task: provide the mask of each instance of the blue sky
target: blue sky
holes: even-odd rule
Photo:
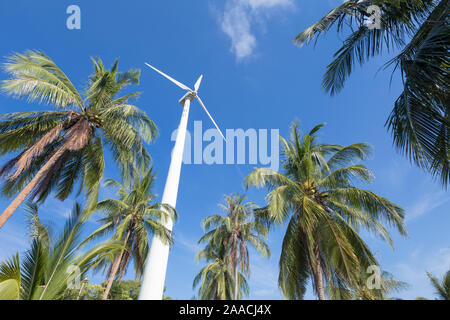
[[[395,249],[369,235],[364,236],[381,262],[383,268],[410,285],[409,289],[395,295],[402,298],[433,297],[433,291],[425,275],[425,270],[440,276],[450,268],[449,195],[425,173],[413,166],[393,149],[391,139],[383,125],[401,88],[398,76],[394,77],[393,85],[389,86],[390,71],[378,71],[389,56],[374,59],[362,69],[357,68],[342,92],[333,98],[324,93],[321,84],[323,72],[344,37],[332,32],[322,38],[316,46],[295,47],[291,41],[294,36],[343,1],[280,0],[173,1],[170,5],[160,1],[32,1],[0,1],[0,27],[3,31],[0,49],[0,57],[30,49],[42,50],[51,57],[81,90],[92,69],[89,56],[100,56],[108,67],[119,56],[121,69],[142,68],[141,84],[131,89],[144,92],[137,103],[158,125],[160,132],[158,139],[148,147],[158,173],[155,192],[162,195],[173,145],[170,136],[178,124],[182,109],[177,103],[183,92],[143,65],[146,60],[188,85],[192,85],[201,73],[205,76],[199,93],[222,129],[278,129],[285,137],[292,120],[300,119],[305,130],[321,122],[328,122],[322,133],[323,141],[342,144],[366,141],[374,146],[374,157],[365,163],[377,175],[374,183],[368,188],[403,206],[407,211],[408,238],[402,238],[392,230]],[[218,204],[226,193],[245,192],[242,181],[254,165],[185,165],[182,169],[177,206],[180,218],[175,226],[176,242],[170,253],[166,284],[168,294],[174,298],[187,299],[193,297],[192,281],[201,266],[194,262],[198,239],[203,234],[199,224],[202,218],[219,212]],[[273,257],[267,260],[251,254],[250,299],[281,299],[277,284],[277,266],[283,230],[281,226],[271,233],[269,240]],[[4,259],[16,252],[23,252],[28,248],[23,211],[19,209],[0,232],[0,259]],[[73,197],[63,203],[49,198],[40,211],[42,219],[51,222],[56,230],[62,226],[73,204]],[[44,107],[0,95],[2,113],[40,109]],[[66,8],[73,3],[81,7],[81,30],[67,30],[66,25]],[[202,121],[204,130],[213,127],[196,102],[192,104],[188,129],[193,130],[193,120]],[[264,191],[251,189],[247,193],[248,199],[264,206]],[[108,156],[105,177],[118,178],[112,161]],[[109,190],[103,190],[102,198],[114,196]],[[6,208],[8,200],[0,199],[0,208]],[[92,220],[86,233],[98,225]],[[101,281],[101,275],[94,275],[93,280]],[[306,298],[315,298],[309,291]],[[9,157],[3,157],[0,162],[5,162]]]

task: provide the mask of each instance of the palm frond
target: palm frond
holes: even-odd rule
[[[70,81],[51,59],[41,52],[37,51],[28,51],[23,54],[17,53],[7,58],[7,62],[3,64],[4,70],[11,75],[11,79],[2,81],[2,89],[6,92],[20,98],[24,96],[28,96],[28,100],[48,103],[58,107],[64,108],[76,105],[82,109],[82,99],[73,85]]]
[[[17,253],[15,256],[8,260],[1,263],[0,266],[0,300],[19,300],[20,298],[21,281],[20,268],[19,256]]]

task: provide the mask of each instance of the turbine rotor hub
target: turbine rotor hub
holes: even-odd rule
[[[183,107],[187,98],[188,99],[191,101],[197,96],[197,93],[194,91],[190,91],[186,93],[179,101],[179,102]]]

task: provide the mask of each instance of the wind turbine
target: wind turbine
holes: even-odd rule
[[[203,75],[200,76],[194,85],[194,90],[193,90],[154,67],[147,63],[144,63],[149,67],[157,72],[181,88],[187,91],[185,95],[178,101],[183,107],[183,111],[179,125],[175,145],[172,154],[171,161],[162,199],[162,204],[167,204],[175,208],[178,190],[185,140],[190,104],[193,99],[197,99],[200,104],[217,129],[224,140],[226,140],[223,134],[200,98],[197,94]],[[163,295],[164,285],[168,259],[169,251],[169,246],[161,241],[159,237],[153,236],[151,247],[147,259],[144,271],[142,284],[139,295],[139,300],[161,300]],[[172,231],[173,222],[170,218],[159,221],[168,229]]]

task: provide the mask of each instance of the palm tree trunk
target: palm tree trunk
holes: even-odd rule
[[[0,217],[0,229],[12,215],[15,211],[33,190],[38,184],[41,179],[45,177],[45,176],[52,167],[60,158],[67,149],[61,146],[46,163],[37,173],[34,177],[28,184],[17,196],[11,203],[3,212]]]
[[[116,256],[113,262],[112,268],[111,272],[109,276],[108,283],[102,298],[104,300],[106,300],[109,294],[111,288],[114,281],[115,276],[119,268],[122,257],[125,250],[126,249],[123,249],[118,256]],[[124,242],[124,247],[128,241],[129,235],[130,235],[130,231],[128,231]]]
[[[238,300],[238,268],[237,249],[237,235],[234,235],[234,248],[233,258],[234,276],[235,285],[234,290],[234,300]]]
[[[314,258],[309,255],[308,256],[309,267],[310,267],[314,282],[314,286],[316,290],[319,300],[326,300],[324,282],[322,269],[322,262],[320,254],[320,249],[318,244],[316,243],[313,250],[314,254]],[[299,225],[299,229],[301,238],[304,246],[305,246],[305,251],[308,244],[307,237],[300,224]],[[312,261],[313,258],[315,263],[315,269],[313,264]]]
[[[65,133],[68,137],[62,146],[59,147],[56,151],[23,190],[16,197],[0,216],[0,229],[2,227],[20,205],[30,194],[38,184],[61,158],[66,151],[75,151],[80,150],[88,144],[90,139],[90,127],[87,119],[82,119],[78,121]]]
[[[85,283],[83,280],[77,297],[77,300],[80,300],[81,294],[84,287]]]
[[[129,262],[130,258],[130,253],[127,253],[127,254],[124,259],[125,259],[122,265],[122,268],[118,278],[118,282],[121,282],[125,273],[127,269],[127,266]]]
[[[235,283],[234,296],[234,300],[237,300],[238,298],[238,270],[237,263],[235,263],[234,270]]]
[[[322,263],[320,255],[320,251],[318,245],[316,245],[314,249],[314,256],[316,268],[312,268],[312,271],[316,290],[319,300],[326,300],[324,282],[322,268]]]

